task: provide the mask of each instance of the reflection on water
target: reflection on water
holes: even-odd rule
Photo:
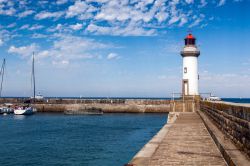
[[[19,165],[37,165],[41,166],[54,165],[68,165],[99,166],[118,166],[123,165],[129,161],[142,147],[147,142],[155,135],[167,120],[166,114],[105,114],[101,116],[86,116],[88,115],[75,116],[59,114],[36,114],[31,116],[15,115],[0,116],[0,165],[6,165],[10,166]]]
[[[13,116],[15,120],[24,120],[26,116],[24,115],[15,115]]]

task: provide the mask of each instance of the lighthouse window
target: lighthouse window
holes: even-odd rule
[[[187,67],[184,67],[184,73],[187,73]]]

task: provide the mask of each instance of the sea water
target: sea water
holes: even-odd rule
[[[223,101],[231,102],[238,103],[250,103],[250,98],[222,98]]]
[[[78,116],[58,114],[49,114],[42,113],[29,116],[18,116],[12,115],[0,116],[0,166],[9,165],[41,165],[63,165],[102,166],[121,166],[128,162],[160,129],[167,122],[167,114],[113,114],[95,115],[91,116],[85,115]]]

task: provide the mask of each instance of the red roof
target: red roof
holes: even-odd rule
[[[190,39],[195,39],[195,37],[191,34],[187,34],[189,35],[185,38]]]

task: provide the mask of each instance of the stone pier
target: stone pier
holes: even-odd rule
[[[143,163],[143,161],[138,158],[139,154],[130,162],[137,166],[155,166],[178,165],[227,165],[212,139],[210,135],[198,114],[195,112],[191,113],[180,113],[175,123],[173,123],[168,132],[167,132],[155,151],[149,158],[147,163]]]
[[[233,165],[247,166],[250,165],[249,153],[249,146],[248,144],[249,140],[250,124],[249,120],[250,116],[250,108],[244,107],[241,105],[226,103],[204,102],[199,102],[200,109],[193,112],[173,112],[169,113],[169,122],[160,130],[158,134],[153,137],[134,157],[127,166],[166,166],[171,165],[175,166],[182,165]]]

